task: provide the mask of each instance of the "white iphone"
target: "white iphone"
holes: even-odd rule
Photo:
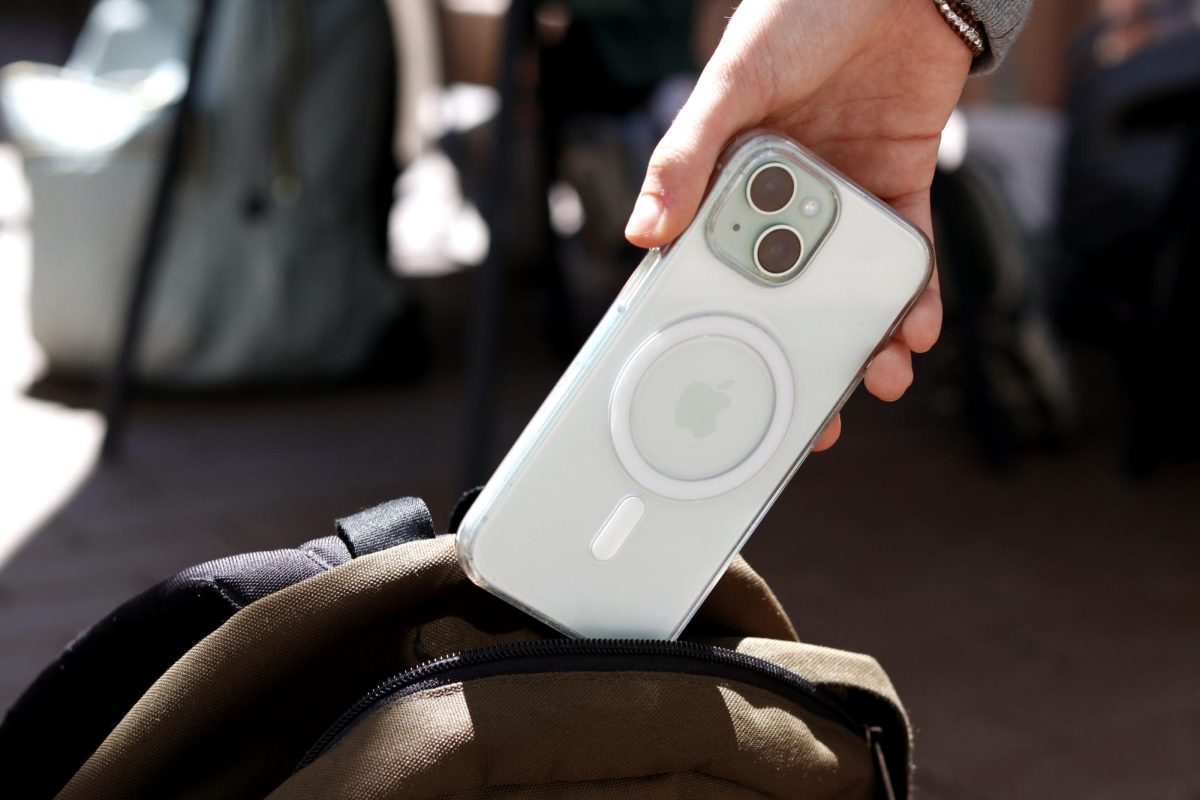
[[[785,137],[752,132],[728,147],[694,221],[674,243],[647,256],[491,478],[459,527],[461,563],[475,582],[567,634],[586,637],[671,639],[678,636],[857,384],[872,357],[887,340],[931,277],[932,253],[925,236],[878,200]]]

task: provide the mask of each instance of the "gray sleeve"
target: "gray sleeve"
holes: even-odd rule
[[[972,69],[973,73],[978,74],[992,71],[1000,64],[1022,29],[1033,5],[1034,0],[971,0],[965,3],[975,14],[984,28],[988,45],[987,50],[975,59]]]

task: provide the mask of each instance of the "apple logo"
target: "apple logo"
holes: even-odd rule
[[[732,405],[732,401],[725,391],[733,385],[734,381],[727,380],[714,387],[705,381],[696,381],[689,385],[681,394],[675,410],[675,422],[678,426],[687,430],[697,438],[707,437],[716,430],[717,418],[720,412]]]

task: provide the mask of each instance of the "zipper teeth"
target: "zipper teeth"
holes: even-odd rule
[[[714,664],[722,664],[756,671],[806,695],[814,702],[835,712],[842,725],[861,737],[865,732],[838,707],[820,695],[818,687],[787,669],[754,656],[721,647],[690,642],[651,640],[597,640],[549,639],[496,645],[444,656],[424,662],[384,681],[365,694],[332,725],[309,750],[297,767],[302,768],[314,760],[363,713],[399,689],[449,670],[480,665],[515,657],[633,655],[688,657]]]

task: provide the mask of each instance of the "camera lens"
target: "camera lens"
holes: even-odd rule
[[[747,186],[747,199],[753,208],[763,214],[774,214],[783,210],[792,200],[796,191],[796,181],[791,171],[782,165],[771,163],[758,168],[752,175]]]
[[[777,225],[765,231],[759,236],[754,249],[754,259],[756,266],[770,275],[780,275],[788,272],[800,262],[803,252],[803,242],[798,232],[792,227],[785,225]]]

